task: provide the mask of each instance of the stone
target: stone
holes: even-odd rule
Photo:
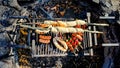
[[[17,68],[15,67],[14,66],[12,62],[12,58],[10,57],[5,59],[4,59],[0,61],[0,68]]]
[[[91,0],[94,2],[99,4],[100,1],[98,0]]]
[[[20,11],[22,10],[22,7],[18,4],[17,0],[9,0],[8,3],[8,5],[15,8]]]
[[[106,6],[101,5],[101,6],[110,10],[115,11],[119,10],[120,5],[118,4],[120,4],[120,0],[101,0],[101,3],[105,5]],[[105,9],[104,9],[102,10],[109,11]]]

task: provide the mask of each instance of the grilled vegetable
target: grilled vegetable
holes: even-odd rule
[[[69,43],[71,42],[66,42],[67,45],[71,52],[73,52],[74,51],[73,46]]]

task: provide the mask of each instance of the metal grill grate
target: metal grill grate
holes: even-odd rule
[[[30,44],[31,43],[32,44],[32,48],[31,46],[32,52],[32,57],[43,57],[47,56],[45,57],[56,56],[69,56],[70,54],[66,52],[62,52],[62,51],[56,48],[54,48],[54,45],[50,43],[51,44],[40,44],[36,43],[37,41],[35,40],[38,40],[38,35],[37,35],[33,32],[33,33],[29,35],[31,35],[35,37],[36,38],[31,38],[33,39],[29,38],[30,37],[32,36],[27,37],[30,39],[31,39],[31,41],[30,43],[30,40],[28,40]],[[98,40],[97,42],[96,32],[97,33],[96,29],[96,24],[92,24],[94,25],[92,26],[88,26],[88,31],[84,32],[83,41],[82,43],[83,49],[90,47],[94,46],[92,45],[97,45]],[[93,56],[93,49],[88,49],[90,50],[85,50],[84,53],[84,55],[89,56]],[[33,28],[36,27],[35,24],[36,21],[35,20],[31,21],[35,23],[31,24],[34,26],[32,26]],[[88,13],[88,21],[89,23],[87,24],[91,24],[93,23],[90,23],[89,19],[90,21],[90,17]],[[78,53],[74,53],[74,56],[78,56],[79,54]],[[102,24],[100,26],[107,26],[109,25]],[[93,31],[91,34],[91,29]],[[98,27],[99,25],[97,23],[97,25]],[[50,35],[52,35],[51,33]]]
[[[36,52],[33,57],[43,57],[48,56],[46,57],[55,56],[66,56],[68,54],[64,52],[56,48],[56,49],[52,47],[54,46],[50,44],[46,44],[45,46],[45,44],[41,44],[41,45],[36,46]]]
[[[32,57],[45,57],[58,56],[76,56],[80,55],[76,53],[76,54],[72,55],[68,54],[70,53],[64,52],[56,48],[55,49],[53,44],[40,44],[36,45],[34,40],[34,43],[33,44],[32,42]],[[84,49],[91,46],[89,44],[89,40],[88,37],[89,39],[89,34],[88,33],[90,32],[85,32],[84,35],[83,39],[84,37],[84,39],[82,43],[82,45]],[[91,55],[90,51],[89,50],[85,50],[84,53],[84,55]]]

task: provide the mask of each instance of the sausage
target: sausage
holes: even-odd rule
[[[40,44],[41,43],[45,43],[46,44],[50,43],[50,40],[39,39]]]
[[[82,36],[78,35],[75,36],[81,41],[83,40]]]
[[[51,38],[51,36],[49,36],[39,35],[39,38],[42,39],[50,40]]]

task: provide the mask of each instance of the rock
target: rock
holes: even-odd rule
[[[63,66],[61,61],[60,60],[59,58],[55,63],[56,67],[57,68],[62,68],[62,66]]]
[[[10,58],[5,59],[0,61],[0,68],[15,68],[12,63],[12,58],[8,57]]]
[[[99,4],[100,1],[98,0],[91,0],[94,2]]]
[[[120,26],[120,20],[119,20],[117,22]]]
[[[120,4],[120,0],[111,0],[111,4],[114,5],[119,5]]]
[[[9,41],[8,37],[6,33],[0,33],[0,56],[7,54],[9,52],[9,48],[5,47],[1,47],[3,46],[5,46],[9,45]]]
[[[120,2],[119,0],[101,0],[101,4],[102,2],[101,6],[103,7],[103,10],[107,12],[110,11],[115,11],[119,10],[120,4],[119,6]],[[104,5],[102,5],[102,4],[103,4]],[[107,9],[104,9],[105,8]]]
[[[8,5],[15,8],[20,11],[22,10],[22,7],[18,4],[17,0],[8,0]]]

